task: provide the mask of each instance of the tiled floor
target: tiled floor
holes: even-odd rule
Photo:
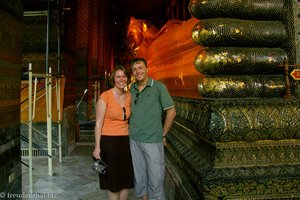
[[[70,200],[107,200],[107,192],[99,189],[98,175],[97,175],[91,170],[92,160],[91,156],[93,149],[93,141],[87,138],[84,138],[86,134],[83,134],[74,151],[69,156],[63,157],[63,162],[59,163],[58,157],[53,158],[53,176],[48,176],[48,159],[45,157],[35,157],[33,160],[33,192],[30,198],[29,187],[29,174],[28,169],[24,164],[22,167],[22,189],[23,193],[28,195],[24,199],[47,199]],[[134,196],[132,189],[127,200],[134,200],[139,199]],[[28,158],[24,157],[21,160],[28,164]]]

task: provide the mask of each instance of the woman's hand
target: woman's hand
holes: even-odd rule
[[[98,160],[101,159],[100,154],[101,151],[100,148],[95,148],[93,152],[93,157]]]

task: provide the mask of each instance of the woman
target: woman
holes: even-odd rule
[[[96,109],[95,141],[95,148],[93,152],[93,157],[96,159],[100,159],[106,163],[108,167],[107,171],[107,175],[99,175],[100,188],[108,191],[108,196],[110,200],[126,200],[129,192],[129,188],[133,188],[133,169],[129,145],[128,126],[128,119],[130,116],[131,112],[130,108],[131,96],[129,92],[125,91],[127,85],[130,77],[126,69],[122,66],[118,64],[113,70],[110,78],[113,88],[103,92],[97,102]]]

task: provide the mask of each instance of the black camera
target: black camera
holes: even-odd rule
[[[102,175],[106,175],[107,173],[107,164],[101,160],[95,160],[92,167],[92,170],[97,173]]]

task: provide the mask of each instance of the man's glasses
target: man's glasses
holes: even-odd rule
[[[123,119],[125,122],[126,118],[126,108],[125,107],[121,107],[123,108]]]
[[[140,93],[137,93],[136,96],[134,103],[135,105],[137,103],[138,99]]]

